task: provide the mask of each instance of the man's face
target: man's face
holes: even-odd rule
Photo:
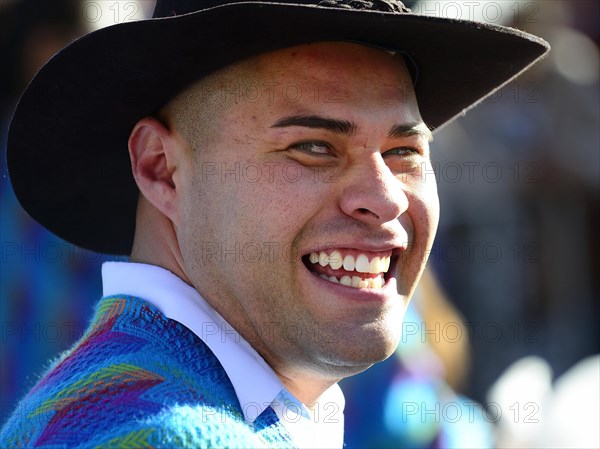
[[[300,373],[336,379],[359,372],[390,355],[399,341],[403,313],[425,264],[438,221],[437,191],[429,160],[428,132],[420,117],[409,74],[401,58],[376,49],[348,43],[322,43],[291,48],[259,56],[246,65],[244,78],[225,75],[206,92],[189,94],[171,122],[188,124],[176,128],[190,162],[177,174],[178,193],[184,199],[176,229],[186,276],[198,290],[261,354],[280,375],[290,378]],[[217,110],[207,126],[195,125],[193,96]]]

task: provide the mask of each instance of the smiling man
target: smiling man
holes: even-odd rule
[[[107,263],[103,268],[104,294],[88,332],[55,363],[19,406],[2,432],[3,447],[259,447],[341,447],[343,443],[343,397],[336,382],[387,358],[398,344],[403,314],[426,263],[438,220],[439,208],[428,144],[435,129],[531,64],[548,49],[543,41],[513,30],[413,16],[399,3],[304,5],[299,4],[231,3],[197,11],[198,2],[158,2],[155,15],[173,17],[121,25],[89,35],[59,53],[38,75],[22,99],[11,126],[9,160],[14,188],[28,211],[51,230],[77,244],[103,252],[131,255],[128,263]],[[447,39],[478,62],[469,66],[445,55]],[[83,61],[77,77],[64,70],[75,61]],[[459,46],[477,36],[479,51]],[[470,89],[456,89],[452,82],[466,82]],[[459,78],[438,72],[451,67]],[[291,24],[306,24],[300,33]]]
[[[268,53],[221,71],[183,91],[160,112],[164,124],[153,118],[142,119],[135,127],[129,142],[134,176],[142,194],[132,259],[165,267],[192,286],[260,353],[296,397],[312,405],[327,387],[388,357],[398,344],[403,313],[431,247],[438,218],[436,185],[429,162],[428,141],[430,134],[420,116],[410,77],[401,57],[380,50],[349,43],[315,43]],[[230,91],[243,79],[253,79],[258,86],[293,85],[298,92],[310,92],[311,86],[336,86],[336,101],[325,103],[316,102],[311,94],[295,96],[293,102],[283,94],[260,95],[258,101],[223,99],[219,92]],[[219,254],[207,259],[205,242],[225,242],[231,248],[259,242],[260,254]],[[202,167],[209,163],[233,172],[225,176],[204,176]],[[234,177],[239,164],[261,175]],[[198,91],[214,96],[200,103]],[[207,124],[206,130],[197,128],[198,117]],[[214,101],[221,103],[219,112],[212,114]],[[271,251],[265,251],[264,242],[269,242]],[[221,88],[206,87],[216,82]]]

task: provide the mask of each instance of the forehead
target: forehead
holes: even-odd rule
[[[383,50],[352,43],[336,42],[325,42],[288,48],[260,55],[251,62],[257,81],[264,83],[270,82],[284,90],[290,90],[293,83],[313,91],[321,89],[335,90],[337,94],[346,97],[372,96],[380,94],[382,99],[404,97],[415,98],[411,77],[402,57]]]
[[[349,119],[348,115],[361,115],[376,121],[384,115],[396,115],[407,121],[417,122],[421,120],[410,74],[402,57],[383,50],[358,44],[341,42],[322,42],[288,48],[263,54],[227,67],[200,80],[173,99],[165,109],[167,116],[188,122],[190,117],[198,117],[207,112],[213,119],[228,111],[232,120],[238,120],[242,117],[289,112],[299,114],[322,113]]]

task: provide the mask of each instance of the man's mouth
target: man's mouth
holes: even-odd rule
[[[339,249],[329,249],[304,255],[303,260],[307,268],[316,275],[327,281],[354,288],[364,288],[379,289],[384,287],[389,277],[388,273],[392,273],[398,256],[393,254],[392,250],[376,252],[363,252],[355,250],[341,248]]]

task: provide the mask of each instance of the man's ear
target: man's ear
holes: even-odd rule
[[[128,145],[133,175],[140,192],[151,204],[173,222],[177,222],[177,188],[174,175],[177,169],[180,154],[183,149],[179,140],[157,119],[151,117],[147,117],[137,122],[129,137]]]

